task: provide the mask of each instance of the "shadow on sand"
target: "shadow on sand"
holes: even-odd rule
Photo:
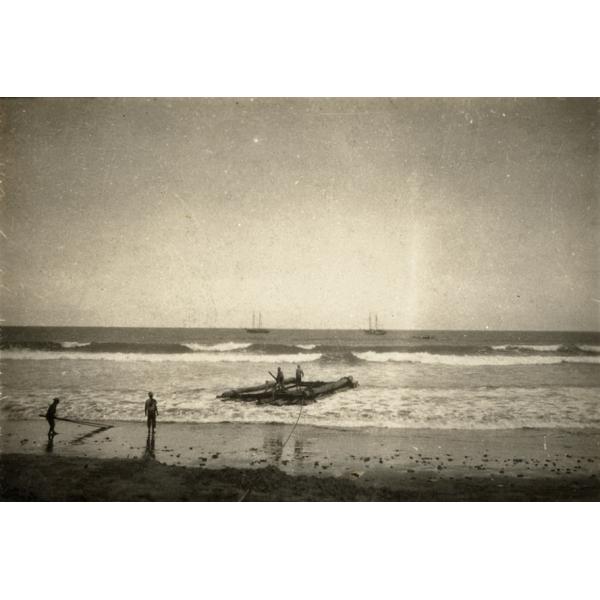
[[[149,431],[146,441],[146,445],[143,457],[144,460],[156,460],[155,453],[155,432],[150,433]]]
[[[76,444],[81,443],[85,440],[97,434],[112,428],[112,426],[102,426],[91,431],[72,440],[69,444]]]

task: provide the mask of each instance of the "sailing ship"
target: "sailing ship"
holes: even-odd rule
[[[266,329],[262,327],[262,315],[259,311],[258,323],[258,327],[256,327],[256,316],[254,311],[252,317],[252,327],[246,329],[246,332],[256,334],[267,334],[270,330]]]
[[[366,330],[364,330],[364,333],[371,335],[383,335],[387,333],[385,330],[379,329],[378,324],[378,317],[376,313],[375,316],[375,326],[373,329],[372,324],[372,317],[370,312],[369,315],[369,328]]]

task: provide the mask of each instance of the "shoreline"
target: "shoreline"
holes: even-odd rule
[[[470,428],[458,427],[402,427],[375,425],[339,425],[331,424],[303,423],[301,418],[297,428],[313,428],[319,430],[328,430],[344,432],[359,432],[363,431],[372,433],[417,432],[475,432],[484,434],[488,433],[501,432],[505,433],[530,431],[535,432],[587,432],[591,434],[600,434],[600,426],[583,426],[573,425],[566,427],[548,427],[538,426]],[[289,421],[277,421],[273,420],[255,421],[218,420],[212,421],[182,421],[162,419],[157,419],[157,430],[164,426],[191,427],[236,426],[266,427],[273,426],[293,428],[297,414]],[[145,418],[130,419],[82,418],[82,422],[92,422],[113,427],[124,426],[134,426],[138,429],[147,427]],[[36,418],[3,418],[0,411],[0,428],[7,426],[12,423],[46,425],[46,421],[42,417]],[[74,423],[64,422],[69,427]],[[57,428],[62,422],[57,420]]]
[[[105,486],[112,487],[114,473],[121,473],[116,495],[91,485],[81,498],[118,500],[147,499],[179,499],[163,480],[175,477],[183,499],[223,499],[209,486],[225,486],[227,499],[234,500],[242,482],[256,477],[265,484],[256,499],[289,500],[299,499],[458,500],[600,500],[600,429],[512,429],[508,430],[340,428],[300,425],[278,424],[234,423],[159,423],[154,437],[148,437],[144,422],[106,421],[112,428],[101,430],[58,421],[59,434],[50,445],[46,437],[47,425],[43,419],[36,421],[0,421],[0,457],[4,487],[10,494],[0,493],[6,499],[73,499],[86,480],[80,464],[85,463],[104,475]],[[61,473],[62,485],[45,487],[54,472]],[[148,481],[141,493],[137,482],[142,472]],[[196,487],[201,484],[210,484],[207,489]],[[40,473],[39,480],[31,473]]]

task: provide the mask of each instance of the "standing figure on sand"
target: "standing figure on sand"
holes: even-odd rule
[[[149,435],[151,430],[154,435],[156,427],[156,418],[158,415],[157,401],[154,397],[153,392],[148,392],[148,397],[145,403],[145,414],[147,417],[147,423],[148,431]]]
[[[48,437],[51,440],[54,436],[58,434],[55,430],[55,424],[56,412],[58,404],[60,400],[57,397],[53,399],[52,403],[47,410],[45,417],[49,424],[49,428]]]

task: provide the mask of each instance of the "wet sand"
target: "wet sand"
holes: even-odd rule
[[[232,500],[389,500],[600,500],[600,429],[457,430],[335,429],[299,425],[286,443],[293,426],[274,424],[159,424],[155,437],[148,438],[144,424],[115,422],[105,431],[62,422],[57,427],[59,434],[50,446],[47,441],[44,421],[2,421],[1,491],[2,499],[29,500]]]

